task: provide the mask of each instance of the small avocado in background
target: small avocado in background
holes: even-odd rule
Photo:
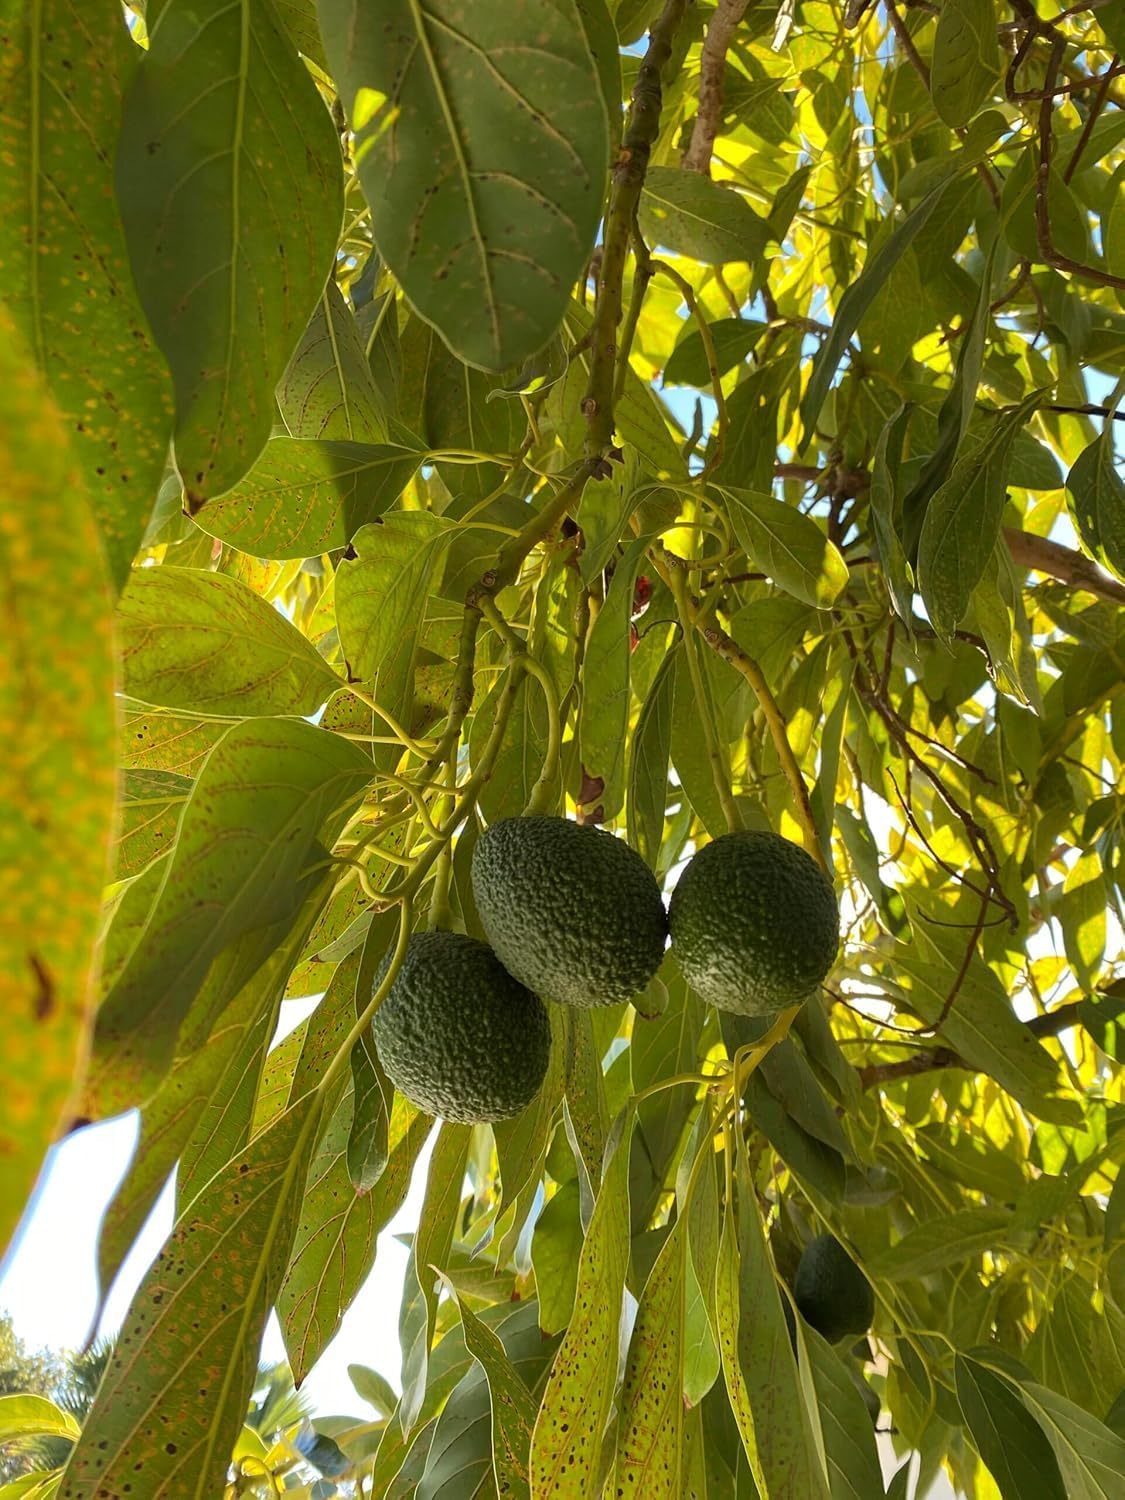
[[[411,937],[401,969],[371,1024],[382,1066],[397,1089],[418,1108],[446,1120],[473,1123],[505,1119],[522,1111],[540,1090],[548,1068],[551,1042],[550,1021],[543,1003],[505,970],[488,944],[451,932],[426,932]],[[390,963],[389,954],[375,978],[377,988]]]
[[[767,1016],[805,1000],[826,977],[835,959],[839,942],[838,906],[832,882],[805,850],[769,831],[742,830],[718,837],[695,854],[680,877],[669,904],[669,921],[674,955],[685,978],[703,1000],[723,1010],[751,1016]]]
[[[874,1296],[870,1283],[835,1236],[824,1234],[813,1239],[805,1249],[799,1262],[794,1282],[794,1299],[803,1318],[831,1344],[847,1336],[858,1337],[868,1331],[874,1316]]]
[[[501,820],[489,827],[476,844],[472,865],[473,896],[486,934],[502,964],[526,986],[552,1001],[579,1007],[611,1005],[632,999],[645,988],[663,959],[667,936],[666,913],[655,877],[635,850],[609,832],[557,817],[536,815]]]

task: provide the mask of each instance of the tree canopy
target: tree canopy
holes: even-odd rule
[[[95,1120],[139,1108],[139,1147],[99,1231],[102,1299],[171,1173],[177,1224],[136,1293],[88,1415],[50,1430],[73,1441],[58,1499],[274,1493],[244,1428],[266,1318],[276,1308],[298,1385],[334,1337],[425,1150],[426,1188],[400,1308],[401,1359],[359,1350],[378,1420],[323,1434],[330,1460],[294,1495],[866,1500],[924,1491],[941,1468],[979,1500],[1119,1500],[1125,1493],[1124,880],[1125,490],[1113,448],[1125,375],[1125,12],[1121,0],[520,0],[3,0],[0,33],[0,562],[5,648],[0,655],[0,953],[6,1073],[0,1116],[0,1205],[8,1240],[52,1141]],[[670,894],[691,854],[734,828],[769,829],[803,848],[835,882],[843,936],[835,967],[807,1001],[761,1021],[705,1006],[669,956],[633,1004],[550,1007],[553,1046],[544,1086],[523,1114],[494,1124],[436,1123],[390,1087],[370,1031],[413,932],[433,925],[484,938],[469,872],[482,830],[528,809],[605,827],[630,844]],[[874,1299],[869,1332],[827,1342],[796,1277],[804,1249],[831,1234]],[[321,1000],[273,1047],[286,1000]],[[885,1488],[875,1430],[904,1463]]]

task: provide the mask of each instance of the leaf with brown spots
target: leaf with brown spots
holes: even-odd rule
[[[456,1288],[448,1277],[438,1272],[460,1313],[465,1345],[484,1373],[488,1388],[491,1410],[492,1458],[497,1495],[505,1500],[530,1500],[529,1450],[537,1413],[535,1401],[514,1367],[499,1336],[480,1319],[459,1296]]]
[[[738,1207],[728,1198],[720,1240],[716,1279],[716,1314],[723,1369],[731,1405],[758,1491],[778,1500],[828,1500],[829,1489],[822,1458],[816,1451],[797,1366],[793,1355],[757,1201],[742,1152],[738,1160]]]
[[[340,1104],[315,1154],[309,1174],[291,1261],[278,1294],[277,1305],[287,1352],[296,1381],[301,1382],[337,1332],[347,1310],[372,1269],[378,1235],[400,1208],[409,1189],[413,1166],[434,1123],[398,1096],[389,1123],[388,1164],[372,1192],[358,1195],[350,1181],[345,1151],[351,1125],[352,1099],[349,1092]]]
[[[88,1092],[100,1115],[139,1103],[156,1087],[172,1060],[180,1026],[214,959],[243,933],[293,919],[311,891],[310,868],[325,859],[317,836],[328,818],[338,820],[361,795],[370,776],[370,761],[342,739],[298,720],[259,719],[234,725],[210,754],[194,786],[151,915],[99,1011]]]
[[[139,1500],[176,1496],[176,1500],[210,1500],[222,1491],[231,1452],[244,1417],[256,1370],[261,1337],[287,1262],[320,1111],[320,1095],[311,1094],[280,1117],[207,1185],[178,1224],[136,1293],[81,1436],[67,1466],[57,1500],[87,1500],[96,1495]]]
[[[681,1211],[667,1237],[641,1295],[629,1350],[622,1393],[614,1494],[646,1500],[678,1500],[681,1478],[684,1404],[683,1395],[686,1260],[688,1247],[687,1214]],[[709,1139],[703,1149],[710,1150]]]
[[[119,603],[118,614],[125,692],[145,702],[171,708],[190,708],[212,715],[313,714],[341,683],[308,639],[280,613],[245,584],[227,575],[173,567],[136,569]]]
[[[273,437],[247,476],[223,496],[206,504],[194,514],[198,527],[246,554],[273,559],[306,558],[345,547],[360,528],[375,521],[396,502],[417,468],[424,454],[396,445]]]
[[[181,813],[193,787],[192,779],[174,773],[159,771],[128,771],[124,774],[120,798],[120,820],[114,854],[113,881],[135,877],[173,846]]]
[[[518,8],[456,0],[389,0],[378,8],[351,0],[320,0],[319,13],[324,46],[356,134],[356,167],[374,219],[378,248],[414,306],[465,363],[493,371],[512,365],[541,349],[561,322],[573,286],[593,245],[609,161],[609,129],[599,70],[576,6],[555,0],[522,0]]]
[[[4,1017],[5,1085],[0,1115],[0,1247],[5,1245],[51,1141],[64,1121],[85,1063],[96,981],[94,950],[113,823],[115,740],[112,604],[98,533],[62,419],[6,316],[0,312],[0,627],[0,722],[5,746],[0,768],[0,1009]]]
[[[628,1169],[633,1116],[630,1110],[615,1138],[580,1257],[574,1316],[553,1364],[536,1423],[531,1454],[532,1489],[536,1496],[554,1496],[561,1500],[591,1500],[598,1492],[602,1437],[611,1409],[618,1362],[618,1334],[629,1251]]]
[[[188,1052],[181,1051],[156,1094],[143,1111],[139,1138],[130,1167],[109,1205],[98,1231],[98,1274],[101,1293],[104,1298],[209,1101],[224,1099],[234,1091],[243,1060],[241,1052],[249,1030],[263,1031],[266,1018],[256,985],[249,985],[225,1013],[204,1047]]]
[[[36,0],[8,9],[0,45],[0,200],[0,288],[14,319],[40,367],[63,416],[102,536],[113,584],[122,587],[155,502],[173,422],[170,380],[137,298],[113,194],[113,153],[120,128],[122,99],[141,54],[128,37],[118,0]]]
[[[363,444],[381,444],[387,436],[382,397],[375,382],[356,320],[334,280],[330,279],[318,300],[310,321],[276,390],[280,412],[291,437],[305,439],[338,439]]]
[[[341,155],[330,115],[271,6],[250,0],[166,0],[125,101],[117,158],[117,194],[139,296],[173,373],[176,396],[175,460],[191,500],[197,504],[226,492],[247,473],[269,438],[275,411],[274,392],[332,269],[343,208]]]

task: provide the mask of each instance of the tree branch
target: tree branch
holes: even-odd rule
[[[699,100],[691,140],[681,159],[681,168],[709,175],[714,143],[721,124],[724,100],[724,77],[726,54],[738,24],[747,8],[748,0],[719,0],[708,27],[701,53]]]
[[[1014,528],[1004,528],[1004,537],[1014,563],[1019,567],[1036,571],[1120,605],[1125,605],[1125,585],[1104,572],[1093,560],[1078,552],[1048,539]]]
[[[947,1047],[920,1049],[914,1056],[895,1062],[869,1065],[858,1069],[861,1085],[864,1089],[889,1084],[930,1071],[952,1068],[956,1068],[972,1072],[977,1071],[954,1051]],[[1064,1005],[1052,1012],[1032,1018],[1024,1023],[1028,1031],[1038,1039],[1054,1036],[1080,1022],[1080,1013],[1085,1002],[1080,1001]]]

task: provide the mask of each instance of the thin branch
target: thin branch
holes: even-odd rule
[[[927,1072],[949,1068],[957,1068],[972,1072],[977,1070],[949,1047],[924,1048],[911,1058],[889,1063],[872,1064],[858,1069],[861,1086],[867,1088],[886,1085]],[[1060,1007],[1054,1011],[1032,1018],[1024,1023],[1028,1031],[1037,1039],[1056,1036],[1063,1031],[1080,1023],[1084,1002],[1073,1002]]]
[[[1110,67],[1102,77],[1098,93],[1092,103],[1078,141],[1063,173],[1063,181],[1069,184],[1073,177],[1083,153],[1088,143],[1095,124],[1108,98],[1110,81],[1114,75],[1114,70],[1121,71],[1118,65],[1118,57],[1115,52]]]
[[[1125,606],[1125,585],[1104,572],[1094,561],[1083,554],[1046,538],[1014,528],[1004,528],[1004,538],[1015,566],[1038,572],[1117,604]]]
[[[1061,37],[1053,45],[1039,115],[1039,162],[1036,191],[1035,216],[1038,248],[1046,264],[1093,281],[1098,284],[1125,290],[1125,278],[1073,260],[1061,252],[1052,244],[1049,205],[1049,187],[1053,147],[1052,131],[1054,90],[1066,43]]]
[[[709,175],[714,144],[722,121],[724,98],[724,76],[727,51],[736,29],[747,7],[748,0],[718,0],[711,18],[701,52],[698,109],[690,142],[681,159],[682,169]]]

